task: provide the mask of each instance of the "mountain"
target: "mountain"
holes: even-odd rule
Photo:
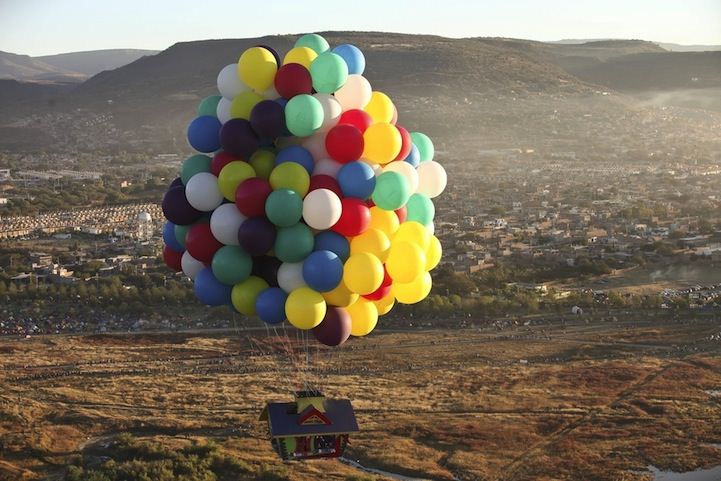
[[[9,79],[23,81],[38,81],[36,80],[67,82],[80,82],[86,77],[75,72],[71,72],[26,55],[19,55],[0,51],[0,79]]]
[[[657,42],[659,46],[669,51],[682,52],[688,52],[711,51],[721,51],[721,45],[685,45],[670,43]]]

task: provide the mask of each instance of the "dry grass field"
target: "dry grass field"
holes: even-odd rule
[[[721,332],[719,321],[698,320],[681,323],[634,322],[549,324],[454,331],[443,330],[378,332],[364,339],[354,339],[335,352],[299,348],[292,353],[310,361],[311,370],[300,372],[306,360],[289,361],[289,354],[274,350],[265,332],[59,336],[0,340],[0,480],[65,479],[67,464],[101,463],[96,451],[124,432],[173,449],[212,439],[222,453],[238,459],[260,474],[246,479],[331,480],[387,479],[336,461],[282,463],[273,453],[258,415],[267,400],[291,400],[291,390],[310,384],[320,387],[327,396],[352,398],[362,432],[353,439],[347,457],[367,466],[423,480],[647,480],[647,465],[678,471],[721,465],[721,418],[721,342],[710,337]]]

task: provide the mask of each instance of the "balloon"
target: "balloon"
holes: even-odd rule
[[[285,313],[288,320],[292,325],[299,329],[306,330],[311,329],[319,325],[325,316],[326,312],[326,303],[321,294],[307,287],[302,287],[293,291],[289,294],[285,304]]]
[[[315,51],[307,47],[295,47],[288,51],[283,60],[284,65],[295,63],[301,65],[307,69],[310,69],[312,63],[318,55]]]
[[[263,100],[255,105],[252,109],[250,115],[250,124],[256,134],[262,139],[273,139],[284,134],[285,130],[285,119],[284,108],[279,104],[272,100]]]
[[[368,113],[362,110],[356,109],[351,109],[353,110],[348,110],[342,113],[338,121],[338,124],[349,124],[354,126],[359,129],[363,133],[373,122],[373,120]]]
[[[330,231],[324,231],[317,234],[314,241],[314,251],[323,250],[327,250],[334,253],[343,261],[347,260],[350,254],[350,248],[348,240],[340,234]]]
[[[170,188],[163,197],[162,206],[163,213],[166,219],[177,225],[186,225],[191,224],[197,220],[203,213],[195,208],[189,203],[185,193],[185,188],[181,185]]]
[[[208,172],[200,172],[191,177],[186,186],[185,192],[189,204],[194,208],[200,211],[207,212],[211,211],[218,207],[223,202],[223,196],[218,187],[218,178]]]
[[[340,218],[342,211],[342,205],[341,201],[336,194],[327,189],[319,189],[309,192],[302,202],[302,216],[307,225],[315,229],[322,230],[328,229],[334,225]]]
[[[341,163],[345,163],[357,160],[363,155],[364,149],[364,137],[362,132],[355,126],[348,124],[338,124],[327,133],[325,140],[325,146],[327,151],[331,158]]]
[[[294,162],[301,165],[305,168],[309,176],[312,172],[314,167],[314,160],[312,154],[302,146],[294,145],[282,149],[276,154],[275,165],[278,165],[287,162]]]
[[[350,251],[351,255],[358,253],[367,252],[372,254],[378,258],[381,262],[385,262],[391,245],[390,239],[385,233],[378,229],[370,228],[361,234],[351,239],[350,244]]]
[[[304,206],[304,201],[295,191],[288,189],[278,189],[271,193],[266,200],[265,209],[267,217],[273,224],[279,227],[289,227],[299,222],[301,218]]]
[[[435,214],[435,208],[433,203],[427,195],[417,193],[410,196],[406,206],[407,210],[407,220],[419,222],[424,225],[431,224]]]
[[[395,282],[404,283],[410,282],[424,272],[426,264],[426,258],[424,250],[415,243],[407,242],[395,242],[390,249],[386,262],[386,268],[388,273]]]
[[[231,100],[242,92],[248,90],[248,87],[242,83],[238,74],[238,67],[237,62],[226,66],[219,72],[217,79],[217,86],[218,90],[224,98]]]
[[[289,293],[301,287],[307,286],[303,276],[303,262],[295,262],[291,263],[287,262],[282,262],[279,268],[277,275],[278,284],[285,292]]]
[[[329,306],[321,323],[317,326],[313,328],[313,333],[317,340],[323,344],[329,346],[337,346],[343,344],[349,337],[351,333],[351,328],[352,324],[350,316],[345,309]]]
[[[401,136],[402,144],[401,150],[400,150],[398,155],[393,159],[397,161],[401,161],[405,159],[410,153],[413,145],[412,140],[410,134],[404,127],[396,125],[396,127],[399,132]]]
[[[246,50],[241,56],[238,63],[238,72],[241,80],[250,87],[259,92],[266,90],[273,82],[278,66],[275,57],[271,51],[262,47],[253,47]]]
[[[310,177],[309,193],[315,190],[321,189],[325,189],[329,190],[338,196],[339,198],[343,196],[339,185],[337,181],[333,177],[326,175],[314,175]]]
[[[309,188],[310,180],[309,174],[302,165],[294,162],[287,162],[279,164],[273,169],[269,178],[270,184],[274,190],[283,189],[289,189],[295,191],[300,197],[304,197],[307,193]]]
[[[191,225],[174,225],[174,232],[177,243],[182,246],[183,251],[185,248],[185,238],[190,227],[192,227],[192,223]]]
[[[334,253],[326,250],[321,250],[310,253],[303,263],[303,278],[306,284],[313,289],[320,292],[325,292],[330,291],[337,287],[343,277],[343,263],[339,257]]]
[[[315,160],[318,160],[328,158],[328,154],[325,147],[326,131],[319,130],[311,136],[307,137],[302,140],[302,146],[310,152]]]
[[[218,103],[216,109],[216,116],[221,123],[224,124],[232,118],[230,109],[233,101],[223,96]]]
[[[238,243],[243,249],[253,256],[257,256],[265,254],[273,248],[277,236],[276,229],[272,223],[267,219],[263,217],[253,217],[242,222],[237,232]]]
[[[402,223],[406,221],[407,215],[407,210],[406,206],[403,206],[398,209],[393,210],[397,216],[400,223]]]
[[[383,281],[377,290],[369,294],[362,296],[365,298],[372,301],[377,301],[382,299],[390,293],[391,293],[391,288],[393,281],[389,274],[384,270],[384,277]]]
[[[386,210],[394,210],[403,206],[408,200],[411,193],[407,180],[399,172],[388,171],[383,173],[376,178],[376,184],[372,196],[373,202],[380,208]]]
[[[392,293],[393,295],[399,303],[408,304],[414,304],[424,299],[430,292],[432,285],[432,280],[430,274],[427,272],[423,272],[415,279],[408,283],[394,283],[392,287]]]
[[[370,214],[371,218],[369,228],[377,229],[385,233],[388,238],[391,239],[399,227],[399,220],[395,213],[389,210],[384,210],[377,206],[370,207]]]
[[[191,177],[196,174],[202,172],[210,172],[211,162],[211,158],[206,155],[200,154],[196,154],[187,158],[184,162],[181,168],[181,180],[184,185],[186,185]]]
[[[223,97],[218,95],[212,95],[204,98],[201,102],[198,107],[197,116],[213,116],[217,117],[217,107],[219,102]]]
[[[300,136],[306,136],[310,135],[320,128],[323,122],[324,117],[323,108],[320,102],[311,95],[301,94],[290,99],[285,109],[286,126],[293,135]]]
[[[393,111],[393,115],[391,120],[390,123],[394,125],[397,123],[398,117],[398,113],[397,109],[394,104]]]
[[[324,117],[319,132],[323,132],[327,131],[336,125],[341,115],[341,106],[333,95],[326,93],[317,93],[312,96],[320,102],[323,109],[323,113]]]
[[[370,223],[370,213],[368,207],[362,200],[354,198],[345,198],[341,200],[342,210],[341,215],[338,221],[332,226],[332,230],[346,236],[355,236],[365,231]]]
[[[210,226],[212,234],[217,240],[226,245],[239,245],[238,235],[238,231],[241,225],[247,218],[237,210],[236,206],[232,202],[218,206],[213,212],[210,219]]]
[[[295,42],[294,47],[305,47],[309,48],[315,52],[320,55],[330,49],[328,42],[320,35],[311,33],[312,34],[306,34],[302,36]]]
[[[231,288],[221,283],[213,274],[212,270],[206,267],[198,272],[194,280],[194,291],[197,298],[206,305],[217,306],[227,304],[231,296]]]
[[[185,250],[183,245],[176,239],[175,234],[175,225],[171,222],[166,222],[163,227],[162,235],[164,244],[172,250],[177,251],[181,253]]]
[[[166,245],[163,248],[163,259],[165,264],[176,272],[182,271],[182,262],[183,250],[178,251],[173,249],[170,246]]]
[[[432,198],[435,198],[443,192],[447,184],[447,175],[443,167],[437,162],[431,160],[422,163],[418,166],[417,171],[419,180],[417,192]]]
[[[429,271],[435,268],[440,262],[442,255],[442,247],[439,240],[436,236],[432,236],[428,247],[426,250],[426,263],[425,270]]]
[[[186,250],[183,254],[181,260],[181,265],[183,273],[187,276],[192,280],[194,280],[199,272],[206,267],[204,263],[196,259]]]
[[[350,256],[344,265],[343,281],[348,288],[352,291],[362,295],[371,293],[380,287],[383,280],[384,274],[383,266],[380,260],[375,256],[366,252],[361,252]]]
[[[420,163],[425,162],[433,160],[434,152],[434,146],[430,138],[426,135],[420,132],[412,132],[411,137],[414,145],[418,148],[420,157]]]
[[[187,138],[189,143],[192,148],[200,152],[207,153],[216,151],[220,148],[219,135],[221,127],[221,123],[216,117],[207,115],[195,118],[188,126],[187,131]]]
[[[249,121],[244,119],[234,118],[225,123],[220,131],[220,143],[225,151],[231,155],[239,159],[245,160],[249,159],[252,154],[259,146],[259,140],[252,128]]]
[[[337,287],[330,291],[321,293],[323,296],[327,303],[327,304],[338,307],[346,307],[354,303],[359,297],[357,293],[350,291],[343,281],[341,280]]]
[[[379,316],[384,315],[391,311],[395,303],[395,298],[392,293],[392,287],[391,292],[385,296],[381,300],[373,301],[378,311]]]
[[[371,97],[364,109],[371,117],[375,122],[390,123],[392,119],[394,106],[389,97],[384,93],[377,91],[372,91]]]
[[[217,179],[218,186],[223,197],[230,201],[234,201],[236,197],[236,192],[237,188],[243,181],[256,176],[256,172],[249,163],[242,161],[233,161],[224,166]]]
[[[234,308],[239,312],[248,316],[256,315],[256,302],[261,292],[269,287],[265,280],[255,276],[250,276],[244,281],[233,286],[231,293],[231,301]]]
[[[347,79],[344,85],[335,92],[335,96],[344,111],[355,109],[364,109],[371,99],[372,93],[372,89],[370,84],[366,78],[360,75],[348,75]]]
[[[340,170],[337,177],[338,182],[345,197],[353,197],[363,199],[370,197],[374,190],[376,182],[376,178],[373,170],[367,163],[359,161],[356,161],[345,164]]]
[[[208,264],[212,261],[213,256],[217,250],[224,246],[218,240],[213,237],[212,232],[208,223],[199,223],[191,227],[186,236],[186,246],[187,250],[195,259]]]
[[[313,251],[314,241],[313,235],[307,225],[299,223],[292,226],[279,228],[277,234],[274,246],[275,256],[283,262],[298,262],[303,260]]]
[[[217,177],[219,176],[222,169],[226,165],[232,161],[237,160],[234,156],[227,152],[219,151],[213,157],[211,161],[210,168],[210,172]]]
[[[168,189],[173,188],[171,187],[181,186],[183,185],[182,180],[180,177],[176,177],[171,183],[168,187]]]
[[[285,310],[285,305],[288,296],[283,290],[277,287],[270,287],[260,292],[256,299],[255,309],[258,316],[261,320],[269,324],[277,324],[282,322],[286,319]]]
[[[332,49],[332,51],[342,57],[347,65],[349,74],[362,74],[366,64],[364,56],[361,50],[355,46],[350,44],[342,44]]]
[[[377,122],[366,129],[363,134],[364,140],[364,148],[363,157],[375,163],[381,164],[385,164],[393,160],[399,153],[402,146],[401,134],[396,127],[389,123]]]
[[[327,159],[322,159],[316,162],[314,170],[312,175],[327,175],[334,178],[336,177],[342,165],[334,160],[325,158]]]
[[[264,100],[262,96],[252,91],[245,91],[233,98],[230,108],[230,114],[231,118],[236,119],[238,118],[248,120],[250,119],[252,111],[256,105]]]
[[[378,318],[378,314],[377,309],[374,303],[361,297],[348,307],[346,309],[351,318],[351,335],[356,336],[364,336],[368,334],[374,329],[377,324]]]
[[[409,192],[415,192],[418,187],[419,181],[419,177],[418,173],[411,164],[401,161],[393,161],[383,166],[383,172],[396,172],[402,175],[406,179],[409,188]]]
[[[250,165],[252,166],[257,176],[264,180],[268,180],[271,172],[275,165],[275,154],[268,150],[260,149],[253,153],[249,160]]]
[[[313,89],[311,75],[306,67],[298,63],[289,63],[282,66],[278,71],[275,78],[274,85],[279,95],[288,100],[297,95],[304,94],[311,94]]]
[[[255,45],[255,47],[259,47],[263,48],[267,50],[272,54],[274,59],[276,63],[276,65],[280,65],[281,63],[279,55],[276,50],[269,46],[261,44],[257,44],[259,45]]]
[[[411,149],[408,155],[404,160],[406,162],[410,164],[414,167],[418,167],[420,163],[420,154],[418,149],[415,144],[411,144]]]
[[[217,251],[212,258],[211,267],[214,275],[218,280],[224,284],[232,286],[247,279],[250,276],[253,264],[251,257],[244,250],[237,246],[224,246]]]
[[[431,235],[425,227],[424,225],[414,221],[408,221],[406,222],[402,222],[398,230],[391,240],[392,244],[403,242],[408,242],[417,244],[424,251],[429,247]]]
[[[314,89],[318,92],[330,94],[342,87],[348,77],[348,68],[342,57],[332,52],[325,52],[318,55],[311,64],[310,69]]]
[[[265,215],[265,201],[272,191],[271,185],[265,180],[256,177],[247,179],[239,184],[235,194],[235,200],[236,206],[241,213],[248,217],[257,217]]]

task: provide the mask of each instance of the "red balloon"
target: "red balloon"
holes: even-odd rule
[[[409,132],[401,126],[396,125],[397,129],[401,135],[402,142],[402,146],[400,152],[394,160],[403,160],[407,157],[410,152],[412,148],[412,139]]]
[[[362,110],[356,109],[352,109],[343,113],[340,117],[338,123],[341,124],[348,124],[353,125],[357,128],[363,133],[373,122],[371,116],[366,112]]]
[[[362,156],[364,148],[364,139],[363,134],[356,126],[349,124],[338,124],[328,131],[325,141],[326,149],[330,157],[340,163],[346,163],[357,160]]]
[[[277,72],[274,81],[275,89],[283,98],[290,99],[296,95],[301,94],[312,94],[312,80],[310,72],[301,64],[293,63],[289,63],[280,67]]]
[[[375,291],[369,294],[361,296],[367,299],[376,301],[381,299],[390,293],[392,285],[392,279],[389,275],[384,266],[384,278],[382,282],[380,287]]]
[[[172,249],[167,245],[163,247],[163,259],[166,265],[172,269],[176,272],[182,271],[181,261],[183,252],[179,252]]]
[[[209,223],[199,223],[190,228],[186,236],[186,249],[192,257],[207,264],[211,263],[213,255],[224,245],[213,236]]]
[[[236,207],[241,213],[248,217],[258,217],[265,216],[265,204],[266,200],[273,190],[270,184],[263,179],[256,177],[252,177],[241,182],[236,189],[235,198]]]
[[[336,232],[347,237],[357,236],[365,231],[369,227],[371,218],[369,209],[363,200],[352,198],[345,198],[341,200],[342,208],[340,220],[330,229]]]
[[[214,155],[210,165],[211,173],[217,177],[222,169],[226,165],[231,162],[237,160],[234,156],[224,151],[220,151]]]
[[[405,221],[407,217],[407,210],[406,206],[404,206],[395,211],[400,223],[406,222]]]
[[[321,189],[327,189],[333,192],[341,199],[343,198],[342,192],[338,183],[333,177],[322,174],[317,175],[310,176],[310,181],[309,192],[314,190]]]

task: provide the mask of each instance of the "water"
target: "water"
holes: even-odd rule
[[[357,462],[347,458],[343,457],[338,459],[343,463],[368,473],[381,475],[398,481],[429,481],[428,479],[411,477],[395,473],[384,471],[379,469],[366,467]]]
[[[677,473],[672,471],[662,471],[654,466],[649,466],[648,469],[653,476],[653,481],[721,481],[721,466],[717,466],[709,469],[703,469],[681,473]]]

